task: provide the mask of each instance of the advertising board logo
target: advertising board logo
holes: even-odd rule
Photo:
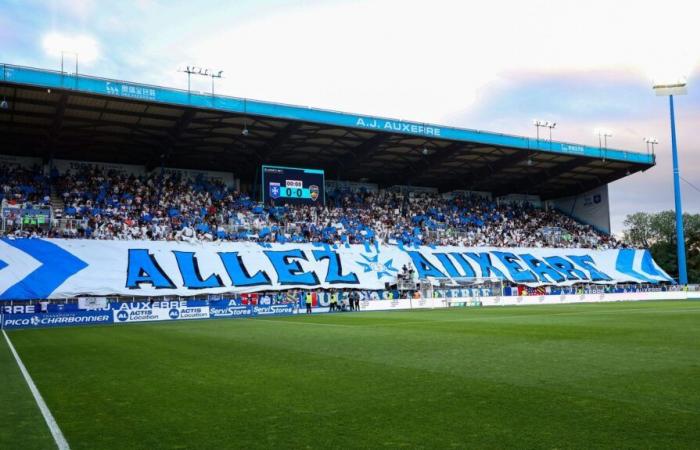
[[[169,317],[172,319],[177,319],[180,317],[180,313],[178,309],[174,308],[169,310]]]
[[[318,199],[320,191],[319,187],[316,185],[310,185],[309,188],[310,196],[313,201],[315,201]]]
[[[30,320],[30,324],[33,326],[35,326],[39,325],[40,321],[40,320],[38,317],[34,316],[32,316]]]
[[[129,317],[128,311],[122,310],[117,313],[117,319],[122,322],[127,321]]]
[[[269,185],[269,194],[272,199],[276,199],[280,197],[280,183],[270,182]]]

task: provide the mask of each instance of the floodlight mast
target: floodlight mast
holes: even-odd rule
[[[64,72],[64,58],[66,54],[74,55],[75,57],[75,74],[77,78],[78,72],[78,60],[79,56],[78,52],[72,51],[61,50],[61,73],[63,76]]]
[[[644,141],[646,144],[647,152],[648,154],[651,147],[651,154],[655,156],[655,150],[654,146],[659,144],[659,141],[654,137],[646,137],[645,136]]]
[[[536,128],[537,138],[537,142],[539,146],[539,128],[549,128],[549,138],[550,150],[552,146],[552,131],[558,123],[536,119],[532,121]]]
[[[607,149],[607,138],[612,137],[613,137],[611,130],[599,128],[594,130],[594,133],[598,135],[599,139],[599,147],[602,149]]]
[[[215,71],[211,69],[194,66],[186,66],[186,68],[178,70],[178,71],[186,73],[188,77],[188,96],[191,92],[191,76],[192,74],[209,77],[211,78],[211,92],[212,98],[214,95],[215,87],[214,83],[215,79],[219,78],[223,78],[223,70]]]
[[[686,262],[686,254],[684,232],[682,207],[680,185],[680,180],[675,123],[674,95],[683,95],[687,93],[687,83],[684,77],[672,83],[654,83],[653,88],[658,96],[669,96],[670,121],[673,170],[674,194],[676,225],[677,250],[678,270],[678,282],[682,285],[688,285]]]

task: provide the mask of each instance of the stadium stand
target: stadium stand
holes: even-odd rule
[[[2,165],[0,169],[3,184],[2,233],[6,235],[99,239],[139,239],[202,242],[219,240],[269,242],[322,242],[332,244],[376,242],[410,245],[448,245],[508,247],[617,248],[622,245],[613,238],[552,209],[545,210],[523,202],[496,202],[486,197],[465,194],[443,195],[427,192],[398,192],[384,189],[375,193],[359,189],[337,189],[329,193],[327,206],[266,205],[253,201],[250,195],[235,190],[218,181],[186,178],[178,174],[154,171],[144,176],[131,175],[89,165],[60,174],[54,168],[49,178],[42,175],[40,168],[27,169]],[[21,220],[20,217],[34,217],[49,206],[52,192],[60,199],[51,220],[43,222]]]

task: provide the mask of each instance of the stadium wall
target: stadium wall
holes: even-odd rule
[[[73,326],[139,323],[165,321],[253,318],[257,317],[284,316],[304,314],[305,310],[297,303],[292,303],[273,305],[242,305],[234,301],[225,300],[212,302],[179,300],[179,301],[112,303],[105,308],[94,310],[82,310],[48,313],[8,313],[0,314],[0,325],[5,329],[45,328]],[[552,295],[532,296],[511,296],[469,297],[448,299],[436,298],[416,299],[406,298],[390,300],[366,300],[360,302],[360,312],[423,309],[439,309],[458,306],[475,307],[555,305],[561,304],[621,302],[664,300],[700,300],[700,291],[676,291],[674,292],[644,292],[609,294]],[[315,315],[329,313],[329,307],[317,307],[312,310]]]
[[[598,230],[607,234],[611,232],[609,203],[608,186],[607,184],[578,195],[552,200],[549,204],[553,207],[581,222],[592,226]]]

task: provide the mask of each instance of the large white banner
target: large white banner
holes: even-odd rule
[[[427,247],[373,246],[366,245],[340,246],[305,244],[265,244],[221,242],[200,244],[144,241],[116,241],[1,238],[0,243],[0,300],[78,297],[85,295],[165,296],[170,295],[185,296],[298,288],[336,288],[383,289],[386,282],[394,282],[402,266],[412,264],[418,278],[498,277],[523,285],[569,285],[577,283],[672,282],[671,278],[655,263],[648,251],[627,249],[599,251],[583,249]]]

